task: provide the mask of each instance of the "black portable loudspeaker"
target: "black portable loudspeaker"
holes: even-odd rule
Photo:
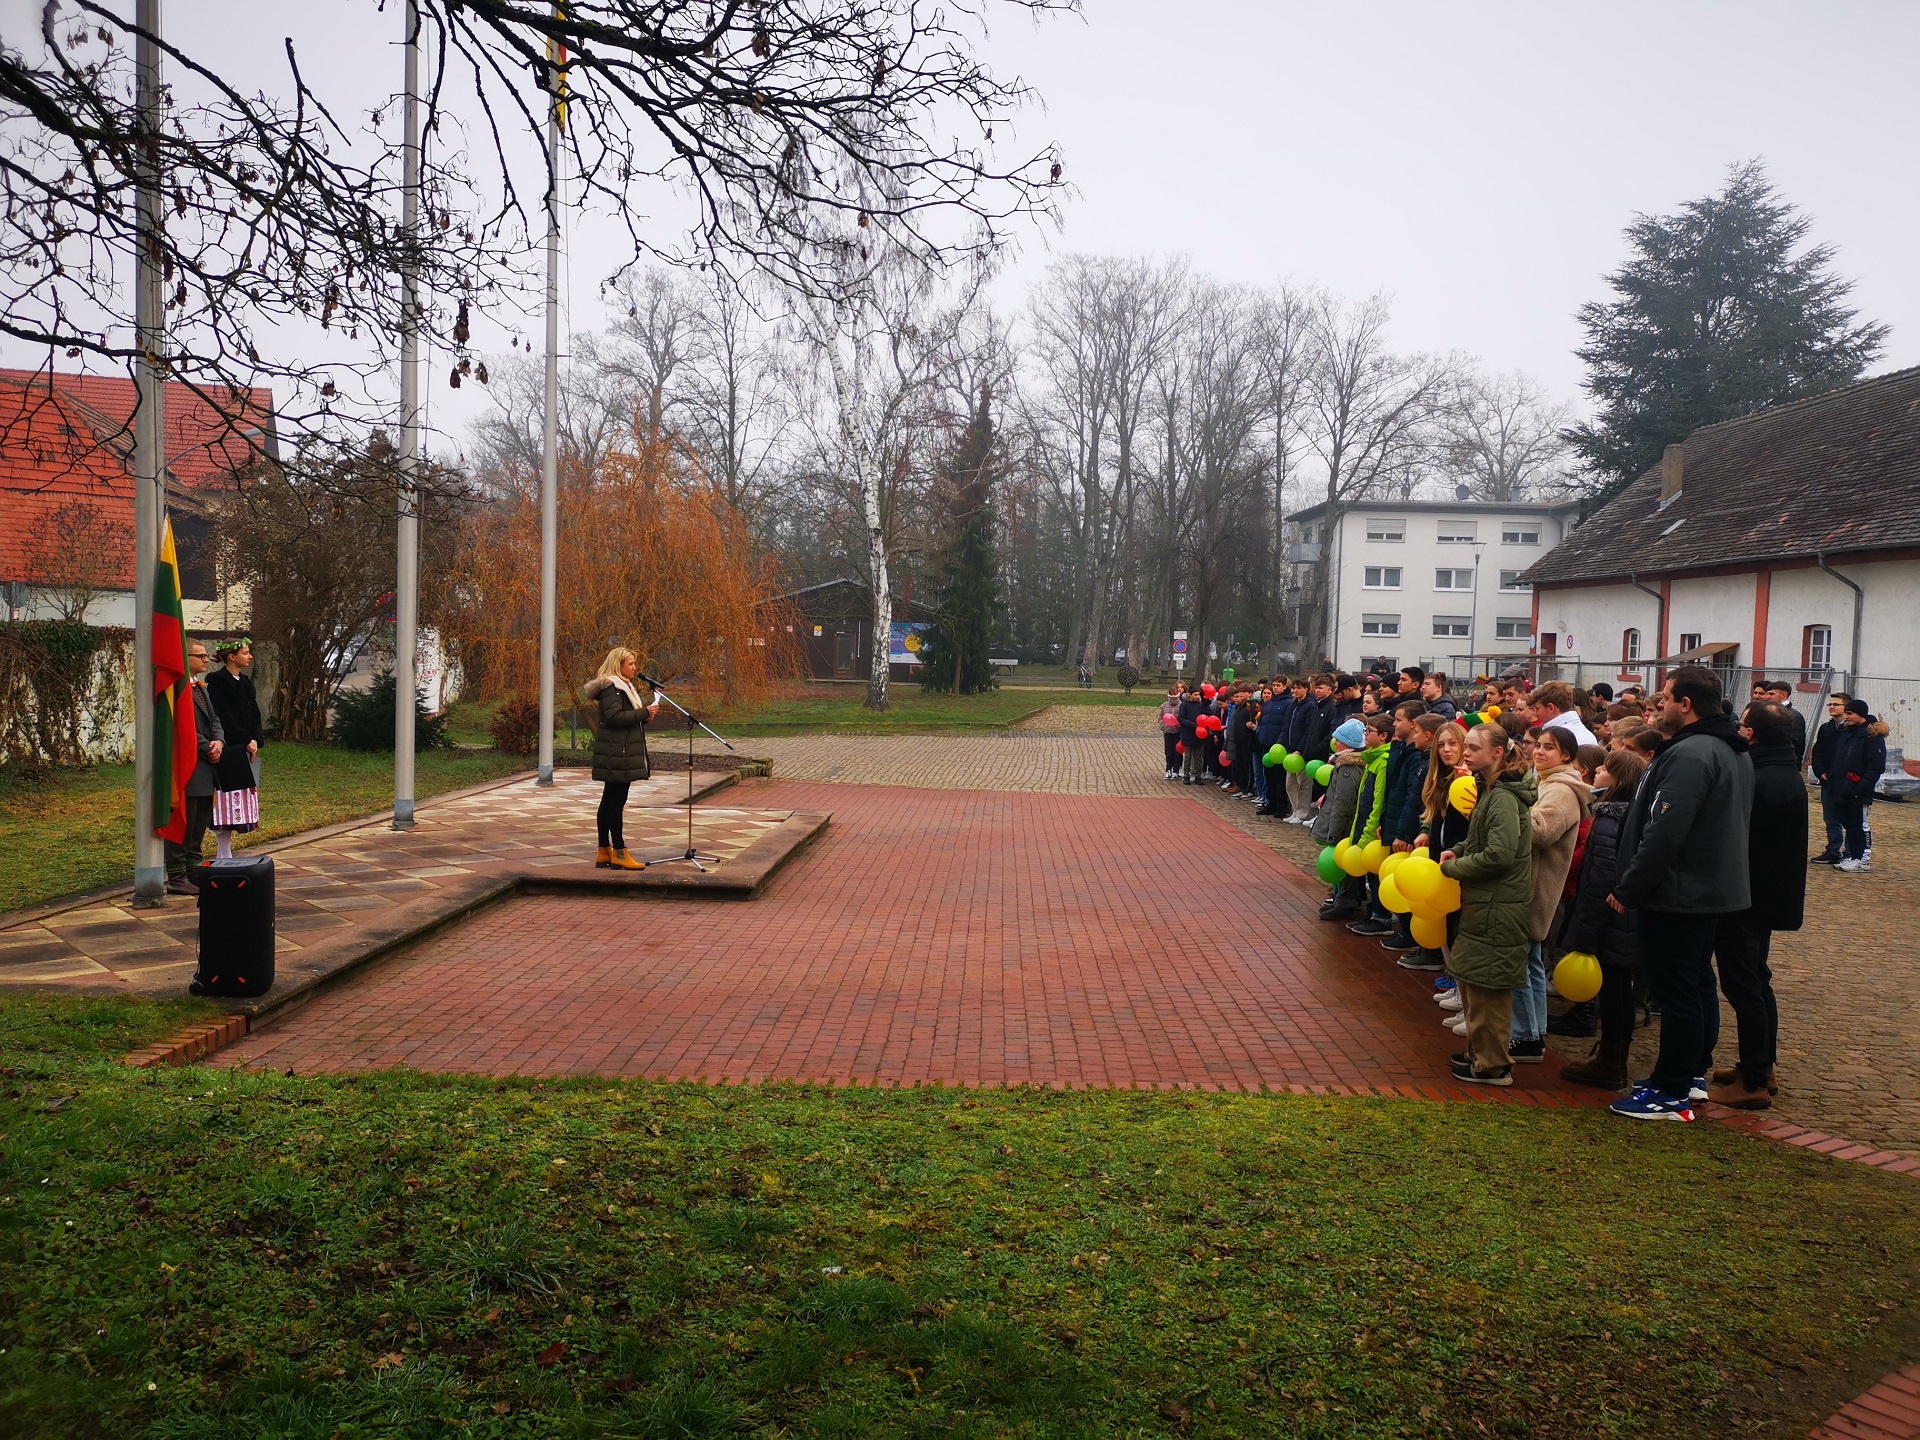
[[[188,988],[191,994],[242,998],[263,995],[271,988],[275,976],[274,863],[270,856],[210,860],[199,869],[199,967]]]

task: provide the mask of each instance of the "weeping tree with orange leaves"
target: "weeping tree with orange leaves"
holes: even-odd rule
[[[755,556],[746,525],[671,436],[636,427],[630,448],[613,452],[589,467],[563,459],[559,476],[556,633],[557,687],[578,704],[578,687],[592,676],[609,648],[624,644],[642,656],[643,668],[686,691],[686,703],[731,705],[763,694],[771,682],[795,674],[790,632],[769,564]],[[459,560],[433,596],[436,619],[470,690],[488,698],[526,695],[537,689],[540,531],[538,482],[509,478],[495,500],[471,511],[462,528]]]

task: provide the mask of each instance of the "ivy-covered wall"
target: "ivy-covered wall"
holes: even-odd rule
[[[133,635],[127,629],[95,627],[68,621],[0,622],[0,764],[36,768],[130,760],[133,749]]]

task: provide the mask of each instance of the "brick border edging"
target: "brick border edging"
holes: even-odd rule
[[[155,1066],[182,1066],[204,1058],[244,1037],[250,1027],[246,1014],[234,1014],[217,1021],[199,1024],[157,1044],[134,1051],[123,1057],[123,1064],[135,1068],[147,1068]]]
[[[1875,1385],[1863,1392],[1810,1432],[1810,1440],[1912,1440],[1920,1435],[1920,1365],[1907,1365],[1891,1372]]]

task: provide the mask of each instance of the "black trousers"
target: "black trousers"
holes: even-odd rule
[[[184,842],[164,841],[164,861],[168,880],[185,878],[202,865],[205,837],[212,820],[213,797],[209,794],[204,796],[185,795],[186,826]]]
[[[1617,1046],[1624,1050],[1631,1045],[1635,1026],[1636,1010],[1633,967],[1602,963],[1602,987],[1597,999],[1600,1041],[1603,1046]]]
[[[1716,958],[1721,989],[1736,1017],[1740,1071],[1749,1090],[1764,1084],[1777,1061],[1778,1016],[1769,963],[1771,931],[1742,924],[1736,916],[1721,916],[1716,937]]]
[[[1170,730],[1163,734],[1165,758],[1165,769],[1169,771],[1179,771],[1181,758],[1174,747],[1181,741],[1178,730]]]
[[[630,782],[607,781],[603,786],[603,794],[598,806],[597,817],[598,845],[602,847],[625,848],[623,825],[623,814],[630,790]]]
[[[1692,1083],[1710,1069],[1719,1026],[1719,1001],[1712,961],[1721,915],[1641,910],[1638,928],[1645,972],[1651,994],[1661,1007],[1661,1032],[1658,1058],[1647,1085],[1666,1094],[1685,1097]]]

